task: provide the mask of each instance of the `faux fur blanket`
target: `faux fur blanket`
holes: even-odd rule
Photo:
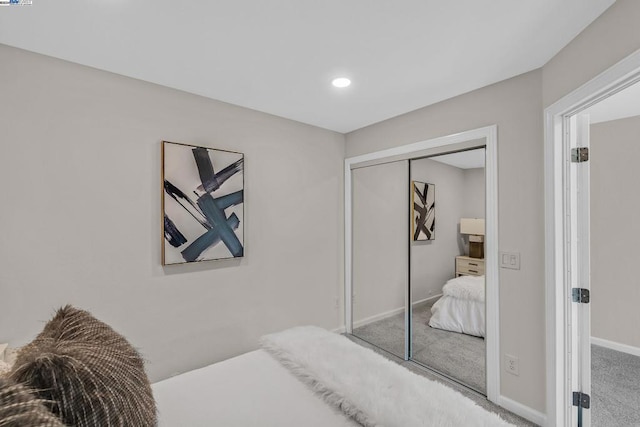
[[[443,288],[443,295],[448,295],[459,299],[472,300],[483,302],[485,301],[485,276],[461,276],[447,281]]]
[[[497,415],[485,410],[466,397],[450,388],[420,376],[364,347],[359,346],[343,336],[315,327],[296,327],[282,332],[264,336],[261,340],[262,347],[328,402],[341,410],[364,426],[406,427],[421,426],[456,427],[463,426],[467,427],[482,426],[488,427],[511,426]]]

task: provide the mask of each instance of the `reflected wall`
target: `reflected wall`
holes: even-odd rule
[[[353,334],[375,345],[400,357],[405,358],[405,301],[408,285],[408,249],[409,218],[408,211],[409,189],[409,171],[408,160],[394,162],[359,168],[352,171],[353,257]]]

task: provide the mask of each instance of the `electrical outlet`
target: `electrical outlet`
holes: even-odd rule
[[[519,374],[519,361],[517,357],[511,355],[505,354],[505,371],[511,374],[518,376]]]

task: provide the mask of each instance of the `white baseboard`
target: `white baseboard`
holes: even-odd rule
[[[404,311],[404,306],[396,309],[391,310],[372,316],[362,319],[353,323],[353,329],[358,328],[377,321],[382,320],[400,313]],[[443,294],[439,294],[430,297],[413,302],[411,306],[415,306],[433,299],[439,298]]]
[[[540,412],[520,403],[501,395],[498,399],[498,405],[514,413],[519,416],[528,420],[540,426],[546,426],[546,415]]]
[[[391,317],[404,311],[404,307],[395,309],[362,319],[353,323],[353,329],[364,326],[371,323]]]
[[[443,294],[441,293],[439,294],[438,294],[416,301],[412,303],[412,306],[415,306],[426,302],[435,299],[440,298]]]
[[[640,348],[607,340],[595,337],[591,337],[591,343],[600,346],[621,352],[627,353],[636,356],[640,356]]]

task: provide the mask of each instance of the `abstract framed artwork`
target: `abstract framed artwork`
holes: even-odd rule
[[[435,240],[435,185],[416,181],[412,181],[412,233],[414,241]]]
[[[162,141],[162,211],[163,216],[162,229],[163,234],[162,257],[163,265],[186,263],[210,260],[242,257],[244,253],[244,155],[240,153],[195,146],[186,144]]]

